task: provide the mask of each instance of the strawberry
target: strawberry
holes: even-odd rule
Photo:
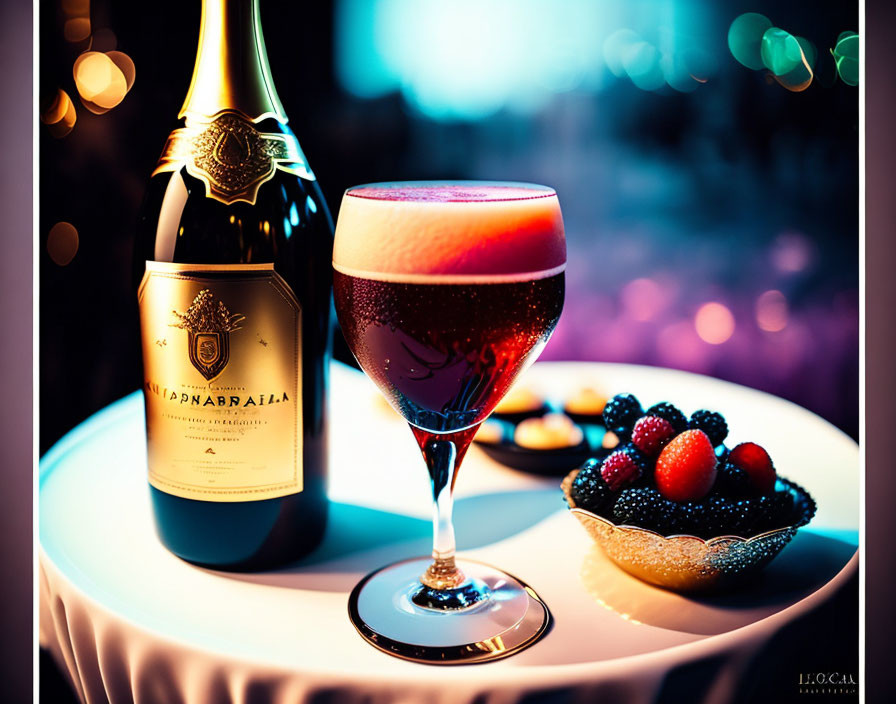
[[[674,501],[696,501],[704,497],[711,489],[715,480],[717,460],[711,443],[707,435],[701,430],[686,430],[678,435],[661,451],[656,463],[655,478],[657,486],[664,497]]]
[[[646,455],[652,457],[657,455],[660,451],[672,438],[675,434],[673,425],[667,420],[654,416],[644,416],[635,423],[632,434],[632,443]]]
[[[744,470],[747,474],[753,486],[763,494],[768,494],[774,489],[776,480],[776,472],[771,459],[767,451],[756,443],[746,442],[738,445],[729,452],[728,462]]]

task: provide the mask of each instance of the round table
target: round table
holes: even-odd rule
[[[541,363],[528,370],[523,382],[558,400],[582,385],[596,385],[611,393],[630,390],[647,403],[670,399],[687,412],[706,407],[724,412],[733,430],[728,443],[754,439],[768,448],[780,473],[804,485],[818,501],[818,514],[756,581],[733,594],[694,598],[657,589],[625,574],[603,556],[564,505],[557,479],[530,476],[493,462],[474,446],[466,457],[457,485],[455,515],[459,551],[469,557],[494,564],[527,581],[552,609],[553,627],[541,641],[516,656],[483,665],[440,667],[398,660],[371,647],[356,634],[346,615],[347,594],[366,573],[389,562],[430,552],[430,483],[410,431],[363,375],[338,363],[332,367],[331,517],[323,544],[306,559],[285,569],[255,574],[231,574],[195,567],[168,553],[155,537],[146,479],[142,396],[138,391],[105,408],[70,432],[41,461],[39,494],[40,640],[70,677],[82,701],[151,703],[442,702],[594,701],[603,697],[635,704],[656,701],[681,669],[701,662],[701,687],[692,700],[727,702],[752,658],[781,630],[830,600],[856,573],[859,514],[859,454],[857,444],[824,420],[793,404],[755,390],[683,372],[628,365],[585,363]]]

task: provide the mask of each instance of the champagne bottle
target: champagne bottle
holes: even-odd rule
[[[288,123],[272,81],[260,25],[258,0],[203,0],[199,47],[189,92],[148,186],[139,223],[135,258],[143,354],[149,486],[158,536],[169,550],[188,561],[221,569],[250,570],[282,565],[310,551],[320,542],[326,521],[327,421],[327,378],[332,346],[332,221],[318,184]]]

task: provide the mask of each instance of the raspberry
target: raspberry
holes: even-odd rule
[[[631,442],[627,442],[617,446],[616,451],[620,451],[629,455],[641,471],[642,476],[652,474],[653,470],[653,461],[648,457],[636,446]]]
[[[659,417],[671,423],[676,434],[680,433],[688,429],[688,421],[686,416],[675,406],[668,402],[663,402],[652,405],[647,411],[646,415]]]
[[[771,459],[766,450],[757,444],[750,442],[740,444],[731,450],[727,461],[741,468],[747,473],[753,485],[760,493],[767,494],[774,489],[776,478],[775,470]]]
[[[637,419],[643,415],[643,410],[637,398],[631,394],[623,393],[613,396],[606,404],[603,411],[603,419],[607,428],[621,437],[628,437]]]
[[[601,476],[600,463],[593,459],[585,463],[576,476],[571,487],[570,494],[575,506],[594,513],[599,513],[607,504],[612,494],[611,490]]]
[[[734,498],[742,498],[755,493],[754,487],[747,473],[741,468],[728,462],[722,463],[720,461],[715,484],[713,488],[715,492],[721,495]]]
[[[667,443],[671,440],[675,433],[672,424],[667,420],[654,416],[644,416],[635,423],[632,434],[632,443],[647,456],[656,456]]]
[[[705,433],[699,430],[687,430],[675,437],[662,451],[657,460],[655,474],[656,484],[663,496],[674,501],[696,501],[705,496],[711,489],[716,477],[716,467],[717,461],[711,444]]]
[[[693,413],[689,422],[689,428],[694,429],[701,430],[706,433],[714,447],[719,445],[724,441],[728,434],[728,426],[723,416],[718,413],[706,410],[698,410]]]
[[[601,476],[611,490],[617,491],[631,484],[642,476],[641,469],[629,453],[622,451],[616,451],[608,456],[604,461],[601,467]]]
[[[634,525],[665,534],[668,528],[671,509],[671,503],[665,499],[653,488],[644,487],[640,488],[629,488],[622,491],[613,506],[612,513],[613,519],[616,524]]]

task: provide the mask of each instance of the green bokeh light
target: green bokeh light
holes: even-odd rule
[[[834,57],[838,74],[843,82],[851,86],[859,85],[859,36],[852,32],[842,32],[832,52]]]
[[[804,62],[803,55],[798,40],[787,32],[777,27],[772,27],[763,34],[761,45],[761,56],[763,64],[768,69],[776,76],[782,76],[791,72]]]
[[[774,76],[774,79],[783,87],[792,92],[800,92],[807,89],[813,80],[814,74],[806,62],[800,62],[794,69],[780,76]]]
[[[761,55],[761,50],[764,35],[772,26],[771,21],[763,15],[756,13],[746,13],[737,17],[731,24],[728,34],[728,46],[735,59],[743,65],[751,69],[759,70],[765,67]]]
[[[817,63],[817,50],[814,44],[804,37],[798,37],[797,35],[796,39],[802,51],[805,61],[809,68],[814,71]]]

